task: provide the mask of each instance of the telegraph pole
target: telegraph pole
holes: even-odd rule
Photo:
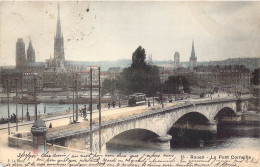
[[[76,121],[78,121],[78,85],[77,87],[78,83],[77,82],[78,78],[78,74],[76,72],[76,78],[75,82],[76,86],[75,84],[76,94]]]
[[[27,101],[27,106],[26,119],[28,122],[29,118],[28,105],[28,103]]]
[[[36,85],[37,79],[35,75],[34,77],[34,95],[35,109],[35,120],[37,120],[37,107],[36,94]]]
[[[74,115],[75,110],[74,112],[75,99],[74,96],[75,87],[74,89],[76,80],[75,81],[73,80],[72,84],[73,86],[73,90],[72,88],[73,92],[73,124],[75,120]]]
[[[153,91],[152,89],[153,93],[153,107],[154,105],[154,96],[155,92],[154,94],[155,88],[155,75],[153,75]],[[154,67],[153,69],[153,74],[154,72]]]
[[[163,71],[164,73],[164,69],[163,67],[162,74],[162,91],[161,96],[162,94],[162,100],[161,98],[162,102],[161,100],[162,108],[164,108],[163,99],[163,87],[164,81],[163,83],[164,77],[163,79],[164,76]]]
[[[16,83],[16,117],[15,122],[16,120],[16,132],[18,132],[18,109],[17,106],[18,108],[17,103],[18,102],[17,95],[17,89],[18,83],[17,85],[18,79],[15,79]]]
[[[99,104],[98,107],[99,105],[98,111],[99,109],[99,152],[101,152],[101,89],[100,74],[100,67],[98,68],[99,72]],[[120,104],[120,101],[119,102]]]
[[[93,139],[92,126],[92,68],[90,68],[90,108],[89,106],[90,110],[90,151],[92,152]]]
[[[24,114],[23,111],[23,79],[21,79],[21,92],[22,106],[22,123],[23,121]]]
[[[8,135],[10,135],[10,116],[9,103],[9,81],[7,78],[6,82],[7,96],[7,100],[8,106],[7,104],[8,110]]]

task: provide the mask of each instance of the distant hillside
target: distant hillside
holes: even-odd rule
[[[213,66],[220,65],[218,66],[233,65],[243,65],[245,66],[252,71],[253,70],[260,67],[260,58],[235,58],[233,59],[229,59],[217,61],[216,61],[198,62],[198,65],[210,66],[209,65]],[[173,64],[173,61],[154,61],[154,64],[157,65]],[[181,62],[182,66],[185,67],[189,67],[189,62]]]
[[[221,65],[219,66],[230,65],[244,65],[251,70],[253,70],[260,67],[260,58],[237,58],[233,59],[229,59],[217,61],[199,62],[198,61],[198,65],[202,65],[207,66],[211,65],[212,66]],[[123,68],[128,67],[131,65],[132,60],[130,59],[118,59],[120,60],[106,61],[66,61],[66,63],[78,65],[83,65],[81,66],[86,67],[90,65],[95,65],[100,66],[102,71],[105,71],[109,69],[109,67],[119,67]],[[156,60],[153,63],[156,65],[173,65],[173,61],[171,60],[166,60],[162,61]],[[189,66],[189,62],[181,62],[182,64],[182,66],[187,67]]]
[[[209,65],[213,66],[217,65],[221,66],[230,65],[243,65],[245,66],[252,71],[253,70],[260,67],[260,58],[235,58],[233,59],[229,59],[217,61],[202,62],[198,62],[198,65],[202,65],[209,66]]]
[[[80,65],[86,68],[87,66],[91,65],[95,65],[100,66],[102,71],[105,71],[109,69],[109,67],[119,67],[123,68],[127,67],[131,65],[131,60],[129,59],[118,59],[120,60],[108,61],[66,61],[66,63],[77,65]]]

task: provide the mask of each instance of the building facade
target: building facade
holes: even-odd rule
[[[230,66],[200,66],[195,69],[196,71],[197,76],[198,80],[198,85],[199,87],[213,90],[220,90],[232,93],[248,93],[250,88],[250,81],[251,75],[250,70],[246,68],[247,67],[241,65],[237,65],[233,66],[229,65]]]

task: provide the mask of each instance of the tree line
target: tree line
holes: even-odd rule
[[[185,93],[190,91],[188,79],[183,76],[171,76],[163,83],[161,82],[160,73],[159,67],[155,65],[151,65],[146,62],[146,56],[145,49],[140,46],[132,53],[132,63],[130,67],[124,68],[120,75],[113,79],[105,79],[102,85],[101,91],[102,95],[109,93],[113,96],[120,94],[123,95],[129,95],[135,93],[144,93],[148,96],[155,96],[164,93],[170,94],[171,93],[180,93],[178,88],[182,87]]]

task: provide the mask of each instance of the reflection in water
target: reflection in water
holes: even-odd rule
[[[212,138],[208,138],[211,140],[205,141],[204,147],[199,147],[199,139],[204,138],[201,136],[208,137],[210,136],[204,132],[194,132],[188,135],[191,138],[183,140],[184,142],[191,141],[196,144],[185,145],[185,144],[180,143],[180,145],[174,146],[171,142],[171,152],[180,152],[189,154],[192,151],[196,151],[211,153],[215,153],[226,150],[229,151],[235,150],[237,152],[241,151],[245,149],[255,152],[259,151],[260,147],[260,140],[259,136],[260,132],[260,127],[256,126],[242,125],[225,125],[222,127],[218,127],[218,133]],[[150,148],[141,148],[122,146],[114,146],[112,147],[107,147],[105,152],[114,153],[125,151],[130,152],[155,152],[153,151],[159,152],[166,151],[164,150],[158,150]]]
[[[171,133],[172,137],[171,144],[171,148],[194,148],[203,146],[213,139],[215,138],[216,134],[212,133],[208,131],[197,130],[185,129],[181,129],[177,128],[179,129],[173,129],[173,131]]]

